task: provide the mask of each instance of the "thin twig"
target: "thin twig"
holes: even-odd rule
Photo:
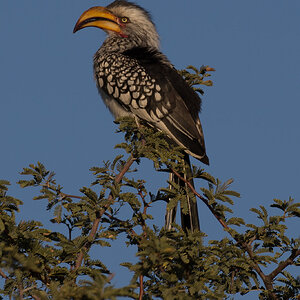
[[[70,198],[83,199],[81,198],[83,197],[74,195],[66,194],[60,191],[58,195],[63,199],[66,198]],[[46,182],[41,184],[42,187],[46,187],[47,189],[51,189],[51,184],[49,180],[47,181]]]
[[[140,300],[142,300],[144,292],[143,283],[143,275],[140,275],[139,278],[140,284],[139,299]]]
[[[115,179],[115,183],[120,183],[120,182],[125,174],[129,169],[133,163],[137,158],[132,155],[131,155],[127,162],[126,163],[123,168],[120,172],[116,177]]]
[[[19,296],[20,300],[21,300],[25,299],[23,298],[24,292],[22,283],[20,283],[19,286]]]
[[[0,274],[4,279],[8,279],[8,277],[2,270],[1,268],[0,270]]]
[[[231,282],[229,290],[230,293],[233,294],[234,278],[235,278],[235,270],[233,270],[231,276]]]
[[[28,292],[30,290],[37,288],[37,286],[35,285],[30,287],[29,287],[23,290],[23,293]]]
[[[152,202],[153,201],[147,202],[146,203],[145,197],[146,196],[142,193],[141,188],[138,193],[138,194],[141,198],[144,206],[143,213],[145,216],[147,213],[147,209],[151,206]]]
[[[111,283],[111,281],[115,276],[114,272],[113,274],[112,272],[108,277],[107,279],[109,283],[110,281]]]
[[[257,236],[255,235],[248,241],[248,245],[251,246],[254,241],[256,240]]]
[[[138,191],[138,195],[141,197],[143,204],[144,208],[143,209],[143,213],[141,214],[146,215],[147,213],[147,209],[151,206],[152,202],[153,201],[148,202],[145,200],[145,196],[142,191],[142,186],[140,186]],[[142,218],[141,223],[142,221],[142,225],[143,235],[145,239],[147,237],[146,228],[146,223],[144,218]]]
[[[84,252],[85,252],[89,249],[91,245],[91,241],[93,240],[95,236],[102,216],[98,210],[96,213],[96,218],[93,223],[92,228],[88,236],[88,238],[89,242],[86,243],[81,250],[78,255],[76,261],[75,268],[72,270],[75,271],[81,266],[82,261],[84,257]]]
[[[62,192],[60,192],[60,196],[63,198],[71,198],[82,199],[82,197],[80,196],[66,194]]]
[[[106,212],[104,214],[111,219],[116,221],[120,223],[124,223],[124,221],[117,218]],[[136,232],[135,232],[133,228],[131,228],[130,231],[132,235],[132,236],[136,237],[138,236]]]

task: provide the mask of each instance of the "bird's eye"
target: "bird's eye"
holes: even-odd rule
[[[122,17],[121,20],[122,23],[128,23],[129,21],[130,20],[126,17]]]

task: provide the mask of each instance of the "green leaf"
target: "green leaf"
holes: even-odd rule
[[[234,225],[238,226],[245,225],[245,223],[243,219],[242,218],[238,218],[234,217],[232,219],[231,217],[228,221],[227,219],[227,224],[230,225]]]

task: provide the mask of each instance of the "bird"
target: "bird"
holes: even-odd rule
[[[155,25],[149,12],[135,3],[125,0],[117,0],[105,7],[97,6],[89,9],[82,13],[74,28],[73,33],[87,27],[96,27],[105,31],[107,36],[102,45],[95,54],[93,62],[94,76],[98,90],[104,102],[115,118],[130,116],[143,121],[166,135],[169,140],[184,149],[184,158],[188,166],[190,166],[189,154],[208,166],[209,161],[206,151],[204,137],[199,115],[201,108],[201,99],[198,95],[187,83],[160,49],[160,39]],[[197,202],[187,196],[188,206],[188,214],[181,212],[182,227],[185,231],[189,230],[193,232],[200,229]],[[170,229],[175,219],[176,209],[166,211],[166,228]],[[187,184],[173,175],[169,178],[178,183],[187,190]]]

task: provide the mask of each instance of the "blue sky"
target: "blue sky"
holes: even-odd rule
[[[151,12],[161,37],[161,49],[178,69],[190,65],[208,65],[217,69],[212,78],[214,87],[204,88],[203,109],[200,117],[204,128],[207,151],[212,166],[206,167],[208,172],[224,181],[231,177],[235,180],[232,188],[240,192],[242,196],[237,202],[235,214],[255,223],[256,219],[248,210],[259,205],[269,206],[273,198],[287,199],[291,196],[299,201],[300,154],[300,54],[300,2],[296,0],[284,1],[273,0],[257,1],[222,0],[208,1],[152,1],[135,1]],[[43,162],[47,168],[56,172],[57,181],[64,186],[66,193],[77,193],[81,186],[90,184],[91,178],[89,168],[111,159],[119,152],[113,150],[114,145],[122,140],[122,136],[115,133],[116,127],[111,116],[100,99],[93,79],[91,58],[106,37],[99,29],[85,29],[73,35],[72,30],[77,19],[84,10],[95,5],[108,5],[109,1],[86,1],[73,0],[57,1],[19,0],[15,1],[2,1],[0,5],[0,24],[1,40],[0,55],[1,139],[0,178],[10,180],[13,184],[10,193],[24,201],[21,218],[46,220],[48,216],[45,212],[46,203],[33,201],[31,191],[21,190],[14,182],[20,179],[19,171],[30,163]],[[211,240],[225,235],[204,206],[200,205],[200,216],[202,229]],[[120,270],[115,261],[110,260],[109,264],[117,274],[115,282],[125,281],[126,273]],[[143,161],[141,177],[153,174],[151,164]],[[161,178],[153,177],[148,179],[151,191],[161,185]],[[162,222],[162,207],[152,208],[158,223]],[[299,222],[292,225],[290,233],[299,236]],[[117,253],[121,245],[117,245],[108,253]]]

